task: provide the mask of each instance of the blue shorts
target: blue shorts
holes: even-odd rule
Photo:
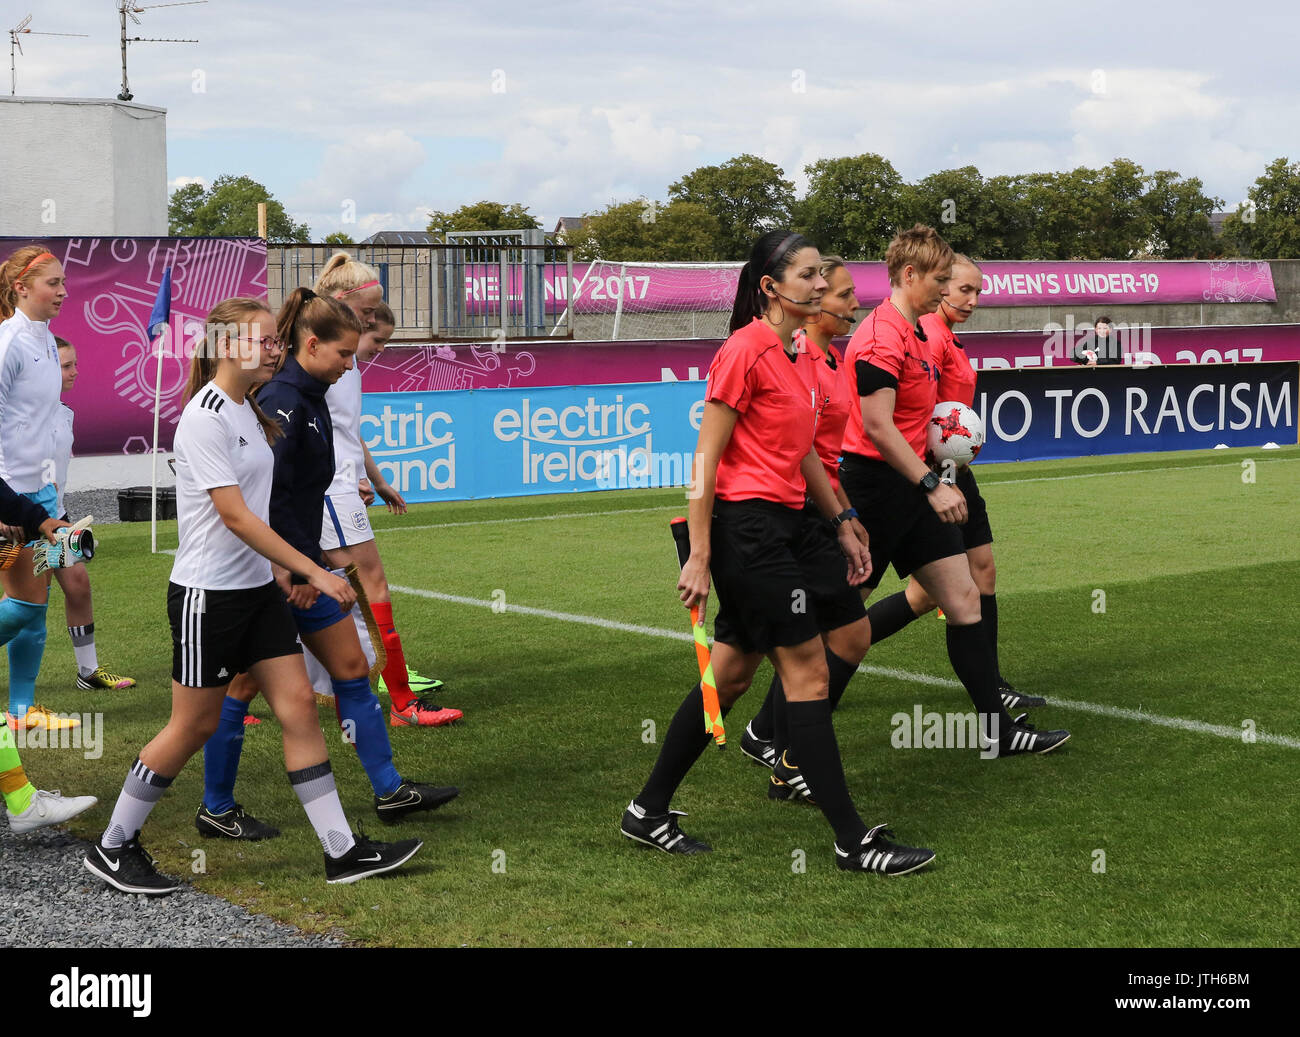
[[[59,495],[58,488],[53,484],[46,484],[41,490],[21,494],[26,498],[41,506],[51,518],[61,518],[62,510],[59,506]]]
[[[318,595],[315,603],[308,609],[299,609],[291,605],[290,609],[299,632],[303,634],[313,633],[332,626],[348,617],[334,598],[322,593]],[[335,575],[342,575],[341,571]]]

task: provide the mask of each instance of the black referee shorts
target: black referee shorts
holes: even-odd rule
[[[985,500],[980,492],[974,475],[970,466],[963,466],[957,470],[956,486],[965,496],[968,509],[968,521],[960,527],[966,550],[993,543],[993,538]]]
[[[869,535],[872,571],[866,586],[872,589],[879,585],[887,566],[892,564],[899,578],[905,578],[917,569],[936,560],[966,552],[960,525],[941,522],[921,488],[911,484],[886,462],[846,453],[840,468],[841,485]]]
[[[860,619],[866,613],[859,594],[847,584],[845,559],[828,522],[816,515],[764,500],[716,501],[712,523],[711,572],[718,602],[713,638],[748,654],[796,645]]]
[[[219,687],[229,683],[235,675],[266,659],[301,653],[296,627],[285,596],[276,583],[272,581],[260,587],[235,590],[209,590],[183,587],[169,582],[167,605],[173,640],[173,679],[182,686],[196,688]]]

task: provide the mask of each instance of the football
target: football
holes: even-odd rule
[[[983,422],[974,410],[958,402],[940,402],[934,409],[927,431],[927,459],[932,465],[943,466],[947,461],[958,467],[969,464],[978,454],[984,443],[985,437]]]

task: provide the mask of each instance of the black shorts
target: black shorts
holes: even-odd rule
[[[873,572],[865,585],[872,589],[878,586],[888,565],[892,564],[899,577],[905,578],[917,569],[936,560],[966,552],[960,525],[941,522],[922,489],[911,484],[886,462],[846,453],[840,468],[841,485],[869,536]]]
[[[229,683],[235,675],[264,660],[302,652],[286,597],[273,580],[258,588],[234,590],[208,590],[184,587],[169,582],[167,605],[173,640],[173,679],[182,686],[198,688],[219,687]]]
[[[829,524],[819,516],[764,500],[720,501],[715,501],[711,535],[711,573],[718,600],[713,639],[749,653],[796,645],[862,618],[866,614],[859,593],[846,582],[846,563]]]
[[[993,543],[993,537],[989,521],[986,503],[980,492],[970,466],[964,466],[958,470],[956,478],[956,487],[964,494],[968,509],[968,521],[960,528],[966,550]]]

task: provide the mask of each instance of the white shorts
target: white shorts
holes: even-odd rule
[[[367,510],[361,500],[359,493],[346,493],[325,496],[320,548],[328,551],[374,540],[374,532],[369,522]]]
[[[314,656],[310,650],[303,646],[304,657],[309,678],[316,693],[323,696],[333,697],[332,680],[323,664]],[[353,606],[350,614],[356,627],[358,635],[368,666],[373,667],[376,657],[366,624],[361,612],[361,607],[359,603]]]

